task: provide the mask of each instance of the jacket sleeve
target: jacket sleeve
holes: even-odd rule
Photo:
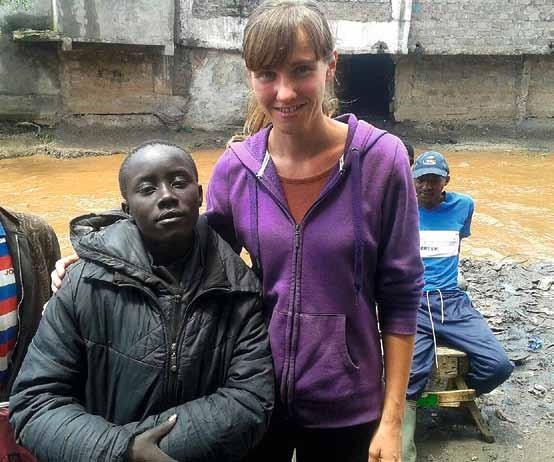
[[[94,461],[103,462],[123,460],[131,436],[132,426],[127,427],[115,426],[99,416],[87,413],[82,403],[83,382],[86,378],[85,344],[80,335],[75,313],[70,272],[64,285],[48,303],[36,335],[31,344],[13,388],[10,400],[10,421],[14,429],[17,440],[32,452],[42,462],[87,462]]]
[[[398,141],[384,196],[382,207],[382,225],[376,275],[375,295],[378,306],[380,327],[383,333],[411,335],[416,333],[416,320],[423,284],[423,266],[420,255],[419,234],[419,219],[416,195],[406,150],[402,143]]]
[[[267,428],[274,401],[274,375],[266,327],[262,317],[261,304],[249,302],[249,306],[241,307],[242,326],[237,337],[229,368],[226,374],[225,384],[212,394],[170,409],[159,415],[150,417],[140,425],[139,429],[146,429],[161,423],[174,414],[178,415],[175,427],[160,443],[160,447],[165,453],[179,461],[194,462],[202,462],[237,461],[242,459],[253,446],[259,442]]]
[[[231,205],[229,182],[230,170],[230,156],[232,155],[228,149],[216,163],[209,182],[206,195],[206,210],[205,214],[209,224],[223,239],[229,243],[235,252],[240,253],[241,247],[237,239],[235,231],[233,215]]]

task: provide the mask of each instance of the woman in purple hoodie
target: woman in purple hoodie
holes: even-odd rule
[[[207,215],[210,225],[238,250],[247,248],[262,284],[277,382],[277,403],[268,435],[249,459],[254,462],[290,462],[295,448],[297,462],[341,462],[400,461],[401,427],[422,283],[423,268],[419,253],[418,211],[406,150],[399,139],[350,115],[331,118],[336,101],[332,92],[338,57],[329,25],[315,1],[268,1],[257,8],[248,19],[244,35],[243,53],[253,93],[245,128],[246,140],[231,144],[214,169],[207,193]],[[58,263],[58,276],[63,276],[63,268],[72,258]]]
[[[297,461],[399,461],[401,427],[422,283],[423,269],[419,255],[418,212],[406,151],[399,139],[349,115],[331,119],[335,100],[332,93],[338,57],[330,27],[316,2],[303,1],[272,1],[263,3],[249,17],[244,34],[243,53],[253,95],[245,127],[246,140],[231,144],[215,166],[207,192],[207,214],[210,225],[238,250],[247,249],[262,283],[277,381],[277,404],[269,433],[250,459],[254,461],[290,461],[295,448]]]

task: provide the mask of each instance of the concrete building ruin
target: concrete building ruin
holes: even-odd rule
[[[255,0],[29,0],[27,9],[0,0],[0,110],[0,119],[26,119],[94,116],[122,123],[126,121],[149,123],[154,121],[210,129],[241,125],[248,89],[239,49],[246,15],[260,2]],[[372,118],[393,119],[397,121],[511,122],[534,118],[543,120],[554,119],[554,2],[550,0],[322,0],[336,34],[339,54],[339,94],[343,111],[351,111]]]

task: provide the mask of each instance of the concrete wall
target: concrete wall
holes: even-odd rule
[[[520,120],[530,117],[554,117],[554,57],[550,56],[523,57],[459,56],[407,56],[398,58],[396,70],[395,107],[395,119],[399,121],[490,120],[494,121],[507,120]]]
[[[61,93],[59,77],[59,61],[56,48],[51,46],[30,46],[26,44],[15,44],[7,34],[0,34],[0,116],[4,118],[25,119],[31,116],[40,117],[51,116],[60,110],[61,104]]]
[[[50,29],[52,25],[52,15],[51,0],[30,0],[28,9],[21,6],[17,6],[13,4],[0,6],[0,32],[7,33],[19,29],[35,29],[37,30]]]
[[[59,31],[75,40],[94,42],[145,45],[157,45],[164,46],[167,54],[173,54],[174,34],[174,0],[158,0],[154,2],[147,0],[57,0],[56,4],[57,22]]]
[[[552,52],[548,45],[554,41],[554,2],[550,0],[413,0],[409,46],[412,51],[418,41],[427,54],[513,55],[524,54],[547,54]]]
[[[377,53],[379,44],[383,44],[390,53],[407,53],[409,26],[412,0],[338,0],[320,2],[331,20],[331,25],[337,38],[337,47],[340,52],[357,54],[362,53]],[[241,45],[246,16],[259,1],[251,0],[180,0],[180,6],[178,40],[180,44],[186,46],[230,50],[239,50]]]
[[[527,107],[528,117],[547,118],[545,117],[554,118],[554,55],[546,57],[534,57],[530,58],[530,74]]]
[[[153,113],[158,111],[161,103],[172,94],[171,65],[168,59],[155,50],[147,48],[128,46],[107,47],[103,45],[97,46],[90,45],[76,48],[63,54],[62,66],[64,103],[64,112],[69,113],[120,114]]]
[[[249,89],[242,59],[238,53],[201,49],[189,49],[183,67],[190,69],[191,79],[188,87],[189,103],[187,107],[186,125],[208,129],[220,129],[239,126],[243,123]]]

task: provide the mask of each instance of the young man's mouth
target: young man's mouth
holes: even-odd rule
[[[184,213],[180,211],[176,210],[168,210],[170,211],[165,211],[161,213],[158,217],[156,221],[159,223],[171,223],[169,222],[177,221],[184,217]]]

